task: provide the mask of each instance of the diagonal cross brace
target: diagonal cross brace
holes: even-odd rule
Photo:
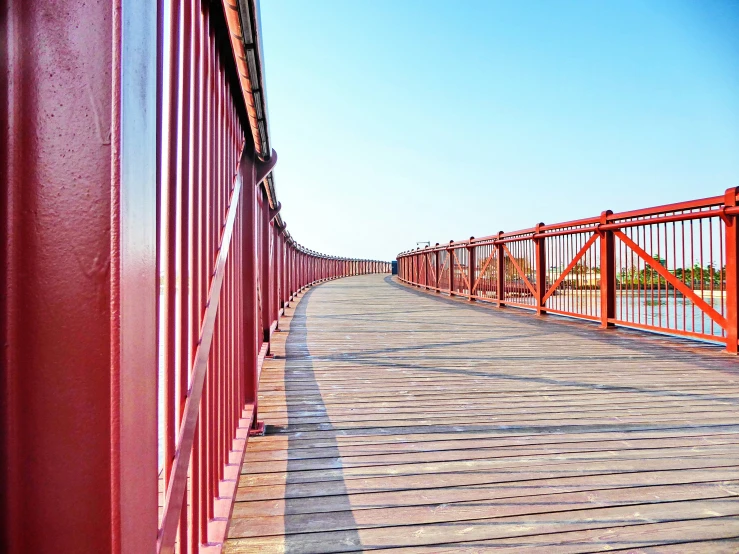
[[[457,266],[461,267],[461,264],[456,254],[456,250],[452,250],[452,254],[457,263]],[[466,284],[468,289],[470,288],[470,284],[464,272],[460,272]],[[452,263],[452,268],[454,267]]]
[[[537,293],[536,290],[530,282],[512,254],[504,242],[502,246],[505,251],[519,274],[524,281],[526,285],[535,297]]]
[[[488,267],[491,263],[495,255],[495,251],[494,248],[490,255],[486,260],[478,276],[473,285],[471,293],[474,294],[478,287],[479,283]]]
[[[689,287],[668,271],[665,267],[658,263],[652,258],[636,243],[620,230],[616,230],[614,233],[618,238],[641,258],[661,276],[683,294],[687,297],[715,322],[724,329],[727,329],[727,320],[711,306],[700,297]]]
[[[585,254],[598,237],[598,235],[594,233],[588,240],[561,274],[548,290],[543,299],[544,303],[553,294],[569,272],[574,268],[577,263]]]

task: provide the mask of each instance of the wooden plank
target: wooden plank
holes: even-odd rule
[[[739,444],[720,444],[716,445],[684,448],[625,449],[558,453],[554,452],[534,455],[492,455],[481,459],[464,458],[460,460],[442,461],[426,461],[396,464],[369,465],[312,470],[294,470],[290,467],[289,483],[292,485],[300,483],[325,483],[331,481],[341,481],[348,486],[352,485],[346,481],[358,479],[367,480],[377,477],[394,476],[415,476],[430,475],[436,478],[444,474],[499,472],[507,470],[520,471],[533,471],[554,466],[564,471],[568,470],[567,465],[588,466],[603,462],[612,463],[631,460],[661,460],[675,458],[726,456],[735,456],[739,461]],[[285,472],[278,471],[255,474],[241,474],[238,487],[279,484],[289,482]]]
[[[546,491],[551,494],[640,486],[685,484],[736,480],[739,466],[720,467],[708,469],[702,466],[695,469],[690,469],[580,475],[469,486],[437,488],[431,488],[422,490],[410,489],[318,497],[290,498],[278,498],[261,501],[255,500],[238,502],[234,508],[233,518],[244,518],[268,516],[280,516],[287,517],[294,514],[306,514],[346,510],[348,496],[353,510],[459,502],[532,496]]]
[[[415,548],[389,549],[384,552],[398,552],[446,554],[468,554],[476,549],[486,551],[494,547],[495,552],[512,553],[537,553],[545,549],[549,553],[590,553],[599,551],[662,554],[735,554],[739,551],[739,539],[733,538],[722,540],[715,539],[739,535],[739,518],[735,517],[716,518],[660,523],[646,523],[631,525],[624,525],[604,530],[600,529],[543,535],[537,535],[492,541],[476,541],[451,545]]]
[[[659,436],[709,436],[716,433],[737,433],[739,426],[733,422],[715,425],[706,425],[702,422],[689,425],[680,425],[663,427],[645,426],[641,429],[629,429],[619,428],[603,431],[584,431],[570,433],[565,436],[543,433],[533,434],[527,431],[512,430],[507,432],[493,431],[467,431],[453,430],[449,432],[435,432],[436,428],[427,428],[423,432],[407,434],[378,434],[343,437],[334,437],[321,439],[307,439],[286,435],[270,435],[270,440],[251,444],[252,452],[266,452],[274,450],[286,450],[289,443],[290,454],[305,455],[299,450],[312,450],[318,452],[318,448],[337,447],[396,448],[392,445],[417,445],[421,449],[425,448],[423,442],[438,443],[450,441],[463,441],[493,439],[521,441],[534,445],[539,441],[546,442],[552,439],[573,442],[602,439],[606,438],[617,439],[630,437]]]
[[[583,530],[614,530],[629,524],[686,522],[685,521],[739,516],[739,502],[734,498],[722,499],[694,500],[553,512],[464,521],[343,530],[317,533],[301,533],[244,538],[233,538],[228,541],[225,552],[231,553],[254,552],[282,552],[287,542],[289,552],[320,554],[419,546],[433,546],[425,552],[440,552],[440,545],[462,541],[469,543],[538,535],[548,535]],[[651,544],[671,541],[669,536],[662,536]],[[732,529],[726,529],[724,537],[731,538]],[[554,542],[553,537],[548,536],[549,541]]]
[[[663,431],[597,433],[573,433],[564,438],[557,435],[500,437],[491,438],[487,436],[482,437],[460,438],[458,434],[444,436],[430,435],[415,435],[400,442],[377,442],[356,444],[352,443],[326,447],[311,443],[298,447],[286,437],[275,438],[267,443],[261,443],[274,448],[254,449],[247,453],[248,466],[247,473],[258,473],[256,463],[290,459],[294,461],[336,457],[336,449],[339,449],[343,463],[350,463],[353,457],[370,457],[397,453],[409,455],[424,452],[440,452],[452,450],[471,450],[525,446],[534,447],[548,445],[563,447],[570,444],[583,445],[590,443],[620,443],[625,445],[634,444],[647,440],[664,440],[686,438],[710,445],[715,439],[721,441],[739,437],[739,431],[725,430],[720,429],[709,431],[704,428],[688,428]],[[287,448],[290,442],[291,450]]]
[[[593,441],[582,443],[553,443],[535,446],[502,447],[498,445],[487,447],[483,441],[475,441],[462,450],[423,451],[423,463],[456,462],[468,462],[481,459],[514,458],[537,456],[564,456],[579,453],[629,452],[633,451],[640,455],[649,455],[651,451],[662,450],[669,456],[683,456],[686,449],[693,453],[697,447],[695,437],[674,439],[653,439],[606,441]],[[352,456],[342,452],[340,457],[333,456],[307,459],[273,460],[262,462],[249,462],[247,475],[266,475],[285,472],[289,468],[291,472],[306,471],[347,470],[382,466],[381,471],[393,471],[393,467],[405,464],[412,466],[410,471],[417,471],[416,465],[419,459],[419,452],[407,450],[392,454],[365,454]],[[731,436],[724,438],[715,437],[710,443],[701,443],[701,446],[720,445],[739,447],[739,436]],[[342,478],[350,478],[351,473],[344,471]]]
[[[271,516],[234,517],[231,523],[230,536],[242,538],[285,534],[288,530],[292,533],[310,533],[335,531],[343,528],[358,529],[378,527],[396,527],[400,521],[405,525],[419,525],[449,522],[459,523],[469,520],[572,511],[610,506],[638,506],[641,511],[644,505],[656,503],[689,500],[720,499],[739,499],[739,480],[706,483],[618,488],[554,494],[549,492],[544,494],[521,497],[415,505],[400,505],[375,509],[341,511]]]
[[[286,477],[281,484],[239,486],[236,501],[345,495],[355,493],[414,489],[421,492],[431,488],[446,487],[475,486],[583,475],[592,475],[622,472],[658,471],[705,468],[708,474],[711,468],[733,467],[737,460],[736,454],[731,453],[718,458],[715,454],[650,459],[602,460],[585,463],[569,462],[535,466],[518,470],[504,467],[486,470],[432,474],[394,475],[387,474],[375,477],[304,483],[288,483],[292,476]],[[242,476],[241,484],[248,479]]]

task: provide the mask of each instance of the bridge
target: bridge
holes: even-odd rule
[[[10,3],[2,24],[6,129],[0,147],[4,163],[2,266],[2,358],[0,487],[3,491],[0,544],[8,553],[35,552],[273,552],[308,553],[365,551],[480,552],[494,548],[518,552],[736,552],[739,548],[739,374],[736,363],[739,323],[739,188],[702,199],[587,218],[443,243],[398,254],[396,276],[389,261],[320,254],[296,242],[280,212],[275,175],[277,156],[270,137],[258,10],[255,0],[61,2]]]

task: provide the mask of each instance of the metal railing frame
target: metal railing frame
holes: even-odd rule
[[[398,254],[399,279],[409,284],[453,296],[462,296],[471,301],[489,302],[499,307],[512,306],[531,310],[540,315],[549,313],[595,321],[605,328],[623,326],[726,344],[727,352],[737,354],[738,347],[739,297],[737,199],[739,187],[732,187],[719,196],[618,213],[608,210],[595,217],[554,224],[539,223],[531,228],[416,249]],[[598,278],[594,281],[577,280],[576,268]],[[550,280],[548,256],[559,262]],[[636,310],[632,304],[643,302],[647,307],[650,300],[659,306]],[[566,292],[569,297],[556,306],[556,296]],[[662,308],[664,298],[673,300],[673,313],[668,305]],[[434,272],[420,269],[431,264],[437,268]],[[692,321],[686,316],[690,307]]]
[[[243,453],[251,431],[261,431],[257,401],[259,373],[286,306],[307,287],[344,276],[390,271],[390,263],[323,255],[299,245],[287,231],[276,200],[272,170],[276,159],[269,143],[255,3],[251,0],[227,1],[183,0],[127,0],[93,4],[61,0],[54,2],[10,2],[0,29],[3,65],[0,107],[8,120],[0,139],[4,188],[0,193],[1,232],[0,371],[0,549],[4,552],[94,552],[131,553],[218,551],[226,533]]]

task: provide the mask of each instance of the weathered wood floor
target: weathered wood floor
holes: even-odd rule
[[[711,347],[624,330],[603,331],[589,324],[547,316],[541,318],[509,308],[501,310],[429,295],[390,281],[386,276],[362,276],[330,282],[311,289],[287,315],[276,347],[277,359],[267,362],[261,380],[260,409],[269,434],[249,441],[226,552],[318,553],[374,550],[425,552],[571,552],[617,551],[675,553],[737,553],[739,547],[739,362]]]

